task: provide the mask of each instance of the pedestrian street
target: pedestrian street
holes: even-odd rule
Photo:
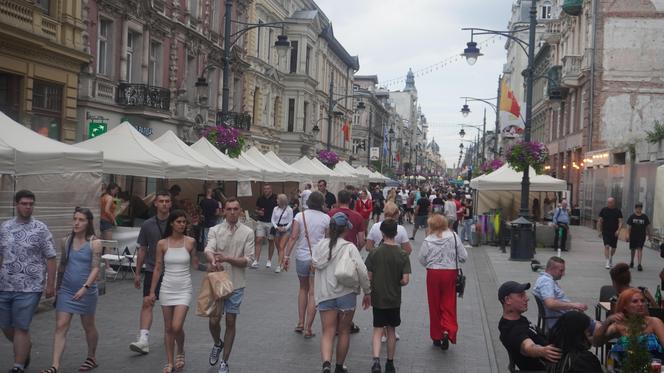
[[[315,337],[308,340],[293,332],[297,319],[297,298],[298,282],[294,269],[278,274],[264,268],[264,258],[258,270],[248,270],[245,298],[238,317],[237,334],[229,365],[232,372],[270,372],[277,371],[298,373],[320,371],[320,321],[318,316],[314,325]],[[464,298],[458,298],[459,341],[446,352],[432,346],[429,336],[429,320],[426,294],[425,269],[418,263],[415,255],[423,239],[423,232],[419,232],[411,255],[412,275],[410,284],[403,289],[402,324],[397,330],[400,336],[395,363],[398,372],[498,372],[489,330],[496,327],[486,323],[487,318],[482,310],[485,302],[495,303],[495,293],[487,299],[480,298],[476,271],[472,253],[464,268],[469,278]],[[150,339],[150,354],[142,356],[130,351],[128,345],[136,339],[141,298],[141,292],[133,287],[133,281],[127,280],[107,281],[106,294],[100,297],[97,310],[97,325],[100,335],[97,357],[99,366],[95,372],[161,372],[164,362],[163,339],[163,320],[160,307],[155,307]],[[208,357],[212,344],[206,319],[196,316],[194,308],[189,310],[184,328],[185,332],[186,372],[217,372],[208,363]],[[351,335],[350,349],[346,363],[350,372],[369,372],[371,364],[371,343],[372,315],[370,310],[356,310],[355,321],[361,328],[360,333]],[[50,366],[54,320],[53,310],[39,312],[34,318],[31,329],[33,343],[30,373]],[[83,331],[78,320],[74,319],[69,333],[61,372],[74,372],[85,357],[85,343]],[[5,339],[0,339],[0,362],[12,361],[11,347]],[[195,291],[199,286],[203,272],[192,272]],[[495,247],[477,247],[468,251],[496,250]],[[406,228],[410,232],[412,226],[407,224]]]

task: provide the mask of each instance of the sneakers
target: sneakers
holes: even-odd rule
[[[254,260],[250,267],[252,269],[257,269],[258,267],[258,262],[255,260]]]
[[[282,267],[281,266],[277,266],[274,271],[276,273],[280,273],[282,271]]]
[[[322,372],[325,373],[331,373],[331,363],[329,361],[325,361],[322,365]]]
[[[634,268],[634,262],[632,261],[630,261],[629,267],[632,268]]]
[[[129,345],[130,350],[140,354],[145,355],[149,353],[149,342],[146,340],[142,340],[140,339],[136,342],[134,342]]]
[[[230,372],[228,364],[224,361],[221,361],[218,371],[218,373],[228,373]]]
[[[382,373],[382,369],[380,364],[380,360],[378,359],[374,359],[373,362],[371,369],[371,373]]]
[[[269,259],[266,263],[265,267],[268,269],[272,267],[271,259],[270,261]]]
[[[643,271],[643,268],[641,264],[640,263],[637,267],[638,272],[639,271]]]
[[[342,365],[336,364],[335,368],[334,373],[348,373],[348,369],[344,366]]]
[[[388,360],[386,363],[385,368],[385,373],[396,373],[396,370],[393,361]]]
[[[448,350],[449,348],[449,337],[448,332],[444,332],[443,337],[441,341],[441,349],[444,350]]]
[[[224,345],[223,341],[220,341],[220,345],[214,344],[209,356],[209,365],[214,366],[219,362],[219,358]]]
[[[359,326],[358,326],[352,322],[351,324],[350,331],[351,334],[356,334],[360,332],[360,330]]]
[[[610,257],[608,263],[609,261],[609,266],[612,267],[613,266],[612,261],[612,256]]]
[[[24,370],[18,367],[14,367],[8,372],[11,373],[24,373]]]
[[[381,341],[382,343],[386,343],[387,342],[387,338],[384,334],[382,337],[381,335]]]
[[[606,269],[610,269],[611,268],[611,264],[610,260],[607,260],[606,263],[605,267]]]

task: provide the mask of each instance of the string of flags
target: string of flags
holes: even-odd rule
[[[438,62],[413,71],[414,76],[418,77],[430,74],[442,69],[449,65],[461,61],[465,61],[464,57],[459,54],[450,56]],[[406,75],[404,75],[399,77],[382,81],[378,84],[381,87],[389,88],[404,85],[406,81]],[[479,48],[495,44],[498,35],[494,35],[486,39],[478,42],[477,43]]]

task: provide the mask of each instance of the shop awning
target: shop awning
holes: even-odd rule
[[[41,135],[17,122],[0,112],[0,174],[20,175],[53,174],[72,172],[102,172],[102,155],[99,151],[83,149],[51,139]]]
[[[242,154],[256,163],[267,166],[274,173],[278,174],[279,181],[300,181],[303,179],[303,175],[289,166],[287,167],[282,166],[279,162],[275,162],[275,161],[267,157],[263,154],[256,148],[252,147]]]
[[[215,162],[209,159],[197,152],[186,144],[171,131],[169,130],[161,136],[153,141],[156,144],[165,150],[173,154],[186,159],[203,164],[207,168],[208,178],[210,180],[236,180],[239,169],[230,165]]]
[[[106,133],[92,139],[76,144],[77,147],[103,152],[103,172],[109,174],[127,175],[160,178],[185,179],[207,179],[207,170],[205,165],[199,162],[183,158],[173,154],[161,148],[135,129],[130,123],[124,122]]]

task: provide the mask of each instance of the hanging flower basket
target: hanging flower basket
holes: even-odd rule
[[[220,124],[218,125],[205,127],[201,132],[201,136],[204,137],[214,145],[222,152],[232,158],[236,158],[240,155],[245,143],[245,138],[241,136],[240,131],[236,128],[231,127],[225,124]]]
[[[495,160],[488,161],[482,164],[480,167],[482,174],[488,174],[498,169],[504,165],[504,161],[500,159],[493,159]]]
[[[327,167],[332,168],[339,162],[339,158],[337,154],[333,151],[324,150],[320,150],[317,157],[319,161],[327,166]]]
[[[511,167],[518,172],[522,172],[526,170],[528,166],[532,167],[538,174],[542,172],[546,161],[548,160],[549,153],[547,147],[542,143],[536,141],[526,142],[520,141],[507,150],[506,160]]]

